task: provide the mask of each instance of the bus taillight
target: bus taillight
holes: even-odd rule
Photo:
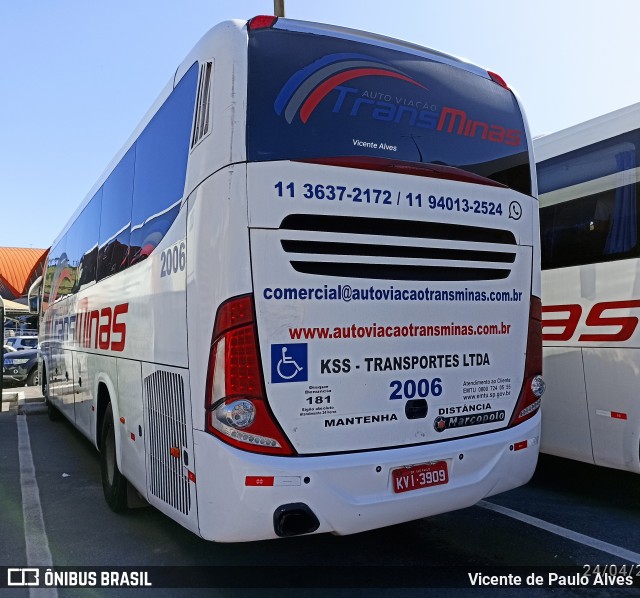
[[[291,455],[294,451],[275,422],[267,404],[261,369],[253,300],[250,294],[229,300],[221,305],[217,313],[209,359],[206,392],[206,426],[208,431],[235,447],[254,452],[284,455]]]
[[[272,28],[278,20],[278,17],[271,15],[258,15],[249,20],[248,25],[249,30],[265,29]]]
[[[503,78],[499,75],[498,74],[491,71],[487,71],[491,79],[502,87],[508,90],[509,90],[509,88],[507,84]]]
[[[525,366],[523,385],[509,427],[519,424],[535,415],[540,408],[541,398],[545,390],[545,385],[542,375],[542,335],[541,312],[541,299],[531,295],[530,311]]]

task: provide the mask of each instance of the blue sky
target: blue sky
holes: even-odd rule
[[[273,13],[273,0],[54,0],[3,0],[0,7],[0,246],[48,247],[196,41],[214,24],[229,19]],[[635,0],[539,0],[527,3],[514,0],[450,0],[439,3],[427,0],[320,0],[286,0],[287,17],[342,25],[388,35],[457,55],[499,73],[521,95],[533,135],[552,132],[640,100],[640,80],[636,58],[640,3]]]

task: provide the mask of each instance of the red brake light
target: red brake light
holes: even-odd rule
[[[213,341],[217,340],[221,335],[233,328],[243,325],[252,323],[255,318],[252,298],[250,294],[240,297],[234,298],[223,303],[218,310],[215,322],[213,336]]]
[[[509,90],[509,88],[507,84],[503,78],[499,75],[493,72],[489,71],[487,71],[488,74],[493,81],[501,86],[506,89]]]
[[[510,427],[521,423],[534,416],[539,409],[544,388],[544,383],[542,379],[542,324],[541,317],[542,309],[540,297],[531,296],[528,334],[524,374],[524,379],[520,394],[509,425]]]
[[[272,28],[275,24],[278,19],[278,17],[271,15],[260,15],[252,18],[248,23],[248,28],[251,30],[263,29]]]
[[[254,452],[284,455],[292,455],[294,451],[274,419],[267,403],[262,375],[252,295],[246,295],[229,300],[222,304],[217,313],[209,359],[206,389],[206,422],[207,430],[225,442],[241,449]]]

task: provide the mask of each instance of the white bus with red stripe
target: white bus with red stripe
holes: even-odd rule
[[[518,99],[499,76],[447,55],[401,41],[338,27],[267,17],[218,24],[196,45],[153,107],[51,247],[43,284],[41,333],[44,391],[53,416],[63,413],[100,449],[105,497],[113,510],[123,510],[134,492],[200,536],[216,541],[239,541],[326,532],[348,534],[467,507],[481,499],[526,483],[536,467],[540,430],[541,360],[538,208],[530,136]]]
[[[638,223],[638,156],[640,152],[640,104],[636,104],[535,140],[541,210],[544,368],[548,388],[543,401],[542,452],[598,465],[640,473],[640,403],[637,390],[638,383],[640,338],[638,319],[640,305]]]

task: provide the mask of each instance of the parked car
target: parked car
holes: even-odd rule
[[[38,345],[38,336],[15,336],[11,337],[5,338],[5,344],[12,347],[17,350],[35,349]]]
[[[4,354],[3,363],[3,375],[5,381],[34,386],[38,384],[38,349],[26,349],[19,351],[9,351]]]

